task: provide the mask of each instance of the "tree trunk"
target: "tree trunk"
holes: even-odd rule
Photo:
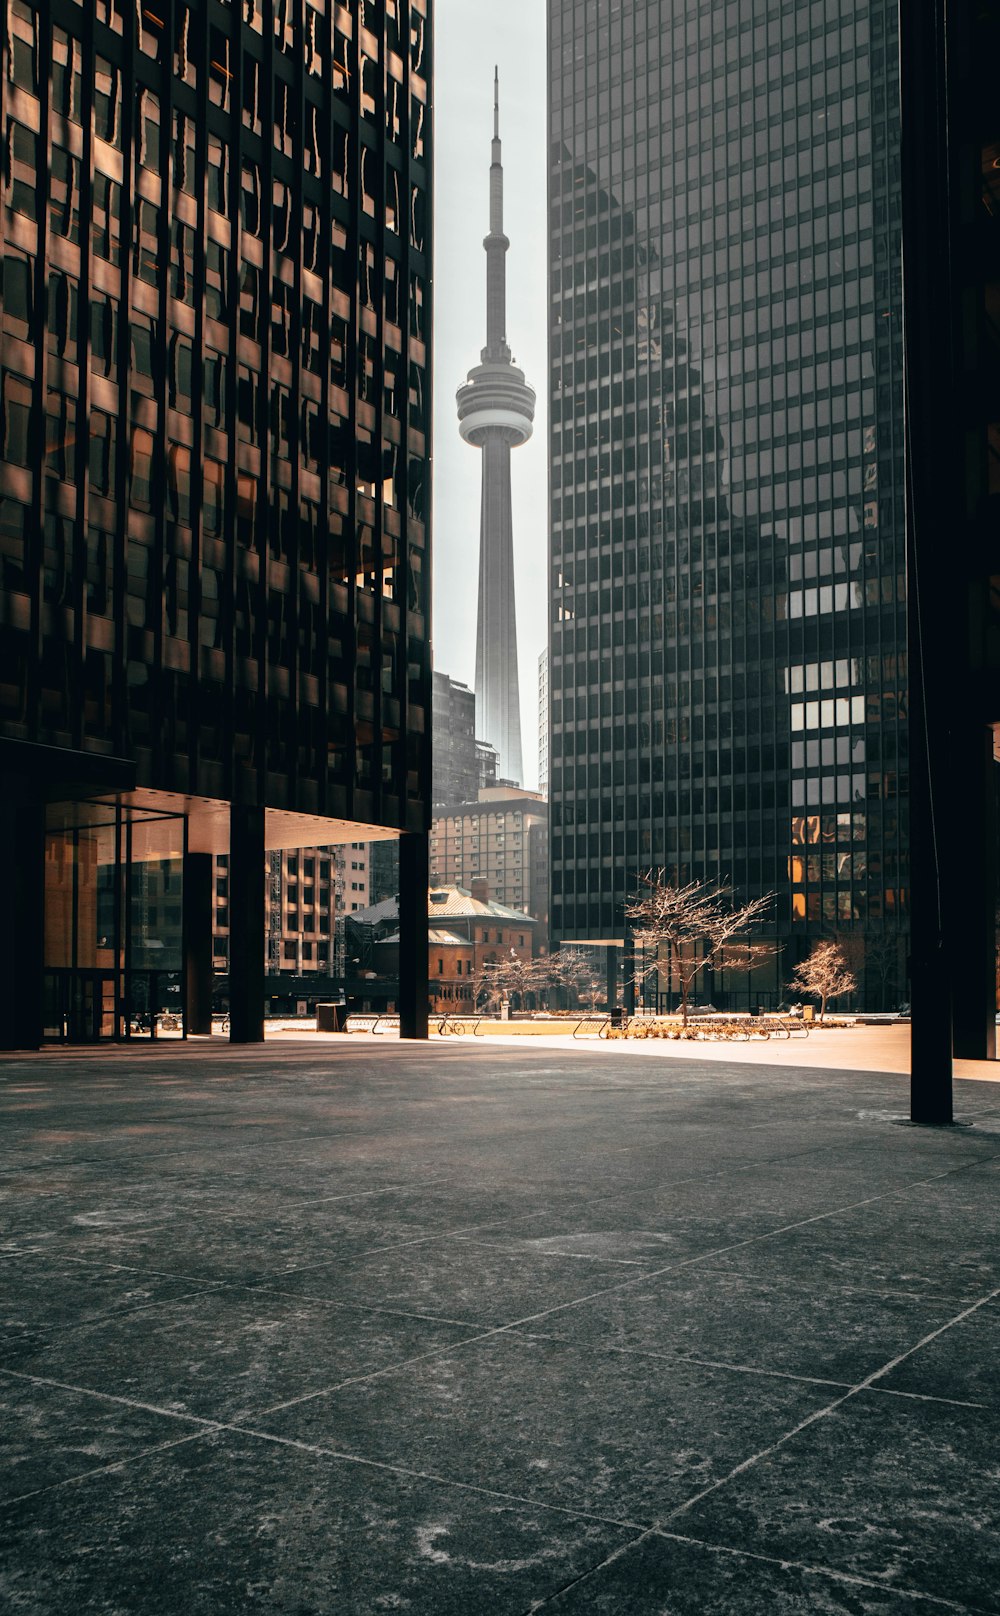
[[[825,1017],[825,1013],[827,1001],[827,994],[821,994],[820,1023],[823,1024]]]

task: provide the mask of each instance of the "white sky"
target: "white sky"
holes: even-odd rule
[[[499,65],[505,196],[505,231],[512,244],[507,257],[507,337],[515,359],[537,395],[534,437],[511,456],[517,621],[525,787],[537,781],[537,658],[546,641],[547,601],[546,72],[546,6],[543,0],[435,0],[435,30],[434,537],[434,662],[439,670],[474,685],[480,503],[481,455],[459,438],[454,394],[478,358],[486,338],[484,237],[488,229],[488,198],[494,62]]]

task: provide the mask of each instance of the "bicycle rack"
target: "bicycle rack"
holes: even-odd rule
[[[599,1038],[605,1038],[610,1025],[610,1018],[606,1016],[591,1016],[583,1018],[577,1023],[572,1035],[575,1040],[590,1037]]]

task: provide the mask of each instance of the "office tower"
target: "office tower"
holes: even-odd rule
[[[531,436],[535,395],[513,360],[506,333],[506,254],[510,243],[503,230],[503,174],[499,119],[499,92],[496,74],[494,86],[494,133],[491,150],[489,232],[484,242],[487,259],[487,341],[477,365],[457,393],[460,430],[463,439],[483,451],[476,673],[476,732],[498,750],[500,777],[518,786],[523,780],[514,591],[510,451]]]
[[[549,705],[548,646],[539,654],[538,665],[538,788],[543,795],[547,795],[549,775]]]
[[[479,790],[496,785],[498,781],[498,755],[496,749],[487,742],[477,739],[475,744],[477,781]]]
[[[141,1004],[154,1025],[161,992],[181,987],[189,1029],[206,1027],[211,991],[212,855],[228,852],[233,1037],[263,1036],[266,851],[365,840],[382,828],[402,836],[404,927],[424,910],[429,795],[429,548],[430,33],[427,0],[393,0],[346,9],[327,0],[289,4],[35,5],[9,0],[2,39],[3,131],[0,536],[0,749],[3,846],[17,850],[4,943],[5,1041],[128,1036]],[[419,1013],[419,983],[409,993],[407,1015]]]
[[[882,0],[784,8],[644,0],[595,19],[583,0],[550,0],[551,589],[550,644],[551,925],[555,939],[622,942],[623,903],[641,871],[662,866],[674,880],[729,878],[740,898],[776,891],[775,931],[784,948],[772,971],[709,989],[734,1004],[777,997],[813,937],[835,933],[848,940],[871,1005],[904,997],[907,769],[896,6]]]
[[[920,1122],[950,1122],[952,1055],[986,1059],[996,1054],[997,742],[1000,729],[1000,642],[996,587],[1000,568],[1000,291],[1000,103],[995,92],[1000,48],[1000,5],[994,0],[966,8],[931,0],[925,5],[900,8],[903,142],[903,266],[906,320],[908,497],[907,518],[910,589],[912,810],[912,1116]]]
[[[474,692],[465,684],[435,669],[432,684],[433,800],[434,807],[475,797],[478,777],[477,746],[475,733],[476,699]]]

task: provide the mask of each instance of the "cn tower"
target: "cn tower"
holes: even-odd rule
[[[519,785],[523,780],[514,588],[510,450],[526,442],[531,435],[536,395],[514,363],[506,338],[506,255],[510,243],[503,229],[503,175],[499,129],[498,71],[494,76],[494,128],[490,177],[490,229],[483,242],[487,257],[487,341],[479,365],[472,369],[457,395],[461,438],[483,451],[476,673],[476,735],[498,749],[498,777]]]

